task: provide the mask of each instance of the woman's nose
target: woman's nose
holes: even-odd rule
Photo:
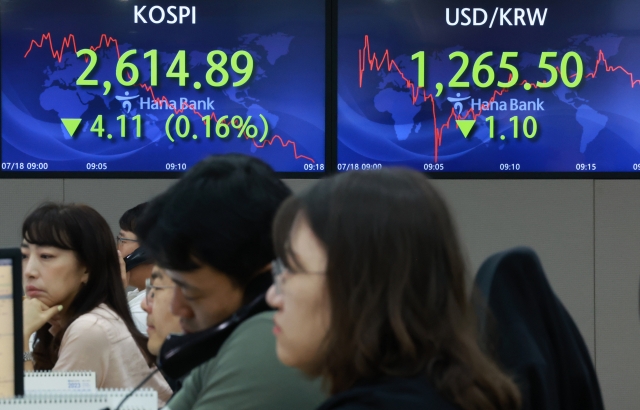
[[[25,278],[35,277],[37,274],[37,269],[35,261],[35,258],[29,256],[24,258],[23,259],[23,274]]]

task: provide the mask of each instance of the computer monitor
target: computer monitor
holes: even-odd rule
[[[390,166],[404,166],[444,177],[482,178],[486,177],[637,178],[640,171],[640,133],[638,109],[640,102],[640,55],[638,51],[640,32],[636,17],[640,11],[640,2],[616,0],[509,2],[490,0],[455,2],[448,0],[337,0],[337,30],[337,170],[374,169]]]
[[[210,154],[241,153],[261,158],[279,172],[321,176],[325,171],[325,76],[326,0],[223,0],[146,4],[134,1],[32,0],[0,2],[1,132],[0,156],[2,164],[0,177],[20,177],[31,173],[47,177],[74,175],[108,177],[162,177],[185,171]]]
[[[24,379],[22,353],[23,338],[22,329],[22,295],[21,286],[22,282],[21,253],[18,248],[0,249],[0,398],[24,395]]]

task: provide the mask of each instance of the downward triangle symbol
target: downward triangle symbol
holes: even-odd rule
[[[469,134],[475,123],[475,120],[456,120],[456,122],[464,137],[467,138]]]
[[[82,120],[80,119],[73,119],[63,118],[64,119],[60,119],[68,132],[70,136],[73,136],[76,131]]]

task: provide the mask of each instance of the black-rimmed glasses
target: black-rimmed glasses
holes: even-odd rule
[[[283,290],[283,285],[286,280],[285,273],[294,274],[306,273],[313,274],[324,275],[326,272],[300,271],[293,271],[287,268],[281,259],[277,258],[278,259],[273,260],[271,266],[271,270],[276,292],[279,295],[281,295]]]
[[[154,296],[155,298],[155,291],[163,289],[174,289],[176,285],[170,286],[157,286],[152,284],[150,278],[149,278],[145,280],[146,298],[146,302],[147,306],[151,306],[153,302]]]
[[[139,243],[139,240],[135,239],[128,238],[122,237],[118,235],[116,238],[116,242],[118,247],[123,243],[127,241],[132,242]]]

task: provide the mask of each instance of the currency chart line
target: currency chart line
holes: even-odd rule
[[[631,87],[634,88],[636,84],[640,84],[640,80],[635,80],[633,74],[621,66],[610,66],[607,61],[602,50],[600,50],[598,54],[598,58],[596,61],[595,68],[592,73],[585,74],[585,78],[595,78],[597,74],[600,64],[604,62],[605,72],[614,72],[620,70],[626,74],[630,79]]]
[[[39,44],[36,40],[31,40],[29,48],[25,54],[24,58],[28,57],[34,47],[43,48],[45,40],[48,40],[51,52],[53,58],[60,62],[62,61],[62,57],[66,49],[71,49],[73,45],[74,54],[78,52],[75,37],[72,33],[63,38],[62,44],[59,51],[55,50],[52,38],[51,33],[42,34]],[[295,160],[301,159],[305,159],[314,164],[317,163],[313,158],[303,155],[297,153],[297,147],[296,142],[288,139],[285,143],[282,137],[278,135],[274,135],[271,139],[267,139],[261,144],[256,143],[252,138],[253,145],[258,149],[264,149],[267,143],[271,146],[275,140],[279,141],[282,148],[292,145]],[[121,56],[118,40],[103,33],[100,38],[100,43],[96,46],[90,46],[90,49],[94,51],[103,47],[103,45],[108,48],[113,42],[119,60]],[[141,82],[139,86],[146,91],[150,93],[152,100],[157,103],[165,102],[170,108],[169,99],[165,96],[156,97],[153,87]],[[187,106],[179,108],[175,107],[172,109],[176,115],[184,112],[186,108],[190,108],[193,113],[203,119],[204,115],[195,109]],[[217,123],[218,119],[214,111],[209,116]],[[244,134],[245,139],[249,138]]]
[[[482,106],[477,112],[472,108],[468,110],[463,114],[457,115],[452,107],[448,119],[442,126],[438,127],[437,122],[435,97],[431,94],[427,94],[426,90],[418,88],[411,80],[407,78],[394,59],[391,58],[389,50],[385,50],[384,54],[379,59],[376,53],[371,51],[369,36],[365,35],[363,48],[358,50],[359,64],[359,77],[360,87],[362,87],[364,73],[368,63],[370,71],[380,71],[386,65],[388,73],[395,70],[401,77],[405,81],[405,85],[410,91],[412,102],[415,105],[419,98],[422,90],[423,102],[431,101],[434,130],[434,154],[435,162],[438,163],[438,152],[442,142],[442,136],[445,129],[449,129],[451,124],[451,120],[466,119],[471,115],[475,121],[483,112]],[[619,70],[629,76],[631,88],[634,88],[636,84],[640,84],[640,80],[634,79],[633,73],[620,66],[610,66],[607,61],[602,50],[599,50],[598,57],[596,61],[595,68],[592,72],[585,75],[584,78],[595,78],[598,72],[599,65],[604,63],[605,72],[614,72]],[[497,96],[501,96],[510,89],[494,90],[492,97],[488,101],[489,105],[494,102]],[[523,86],[529,82],[524,80],[518,84]],[[529,83],[534,89],[539,87],[534,83]],[[513,78],[510,73],[509,81]],[[575,74],[569,77],[575,77]],[[559,71],[559,67],[555,68]]]

